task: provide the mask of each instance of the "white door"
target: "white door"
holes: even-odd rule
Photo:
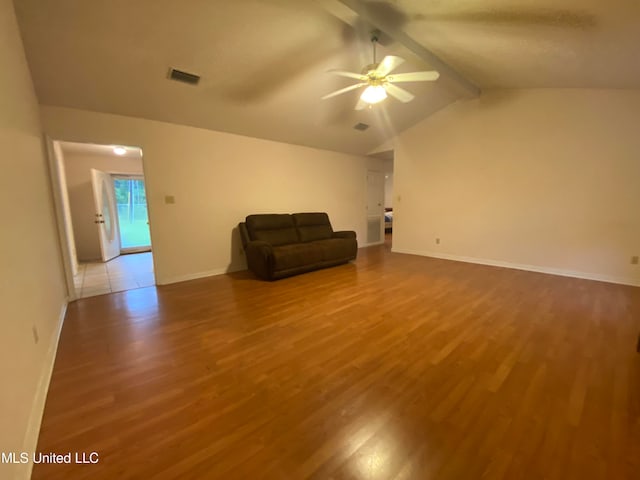
[[[369,171],[367,173],[367,244],[383,243],[384,235],[384,176],[383,172]]]
[[[95,222],[98,229],[102,260],[105,262],[119,255],[120,255],[120,238],[118,227],[115,198],[112,179],[110,175],[104,172],[95,169],[91,169],[93,191],[95,210]]]

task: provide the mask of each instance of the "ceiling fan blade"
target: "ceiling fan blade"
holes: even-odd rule
[[[415,96],[409,92],[399,87],[389,83],[386,83],[384,86],[388,94],[394,97],[404,103],[407,103],[413,100]]]
[[[364,110],[367,106],[371,105],[360,98],[357,103],[355,107],[355,110]]]
[[[379,64],[376,70],[377,76],[381,77],[385,76],[403,63],[404,63],[404,59],[400,57],[394,56],[385,56]]]
[[[333,69],[335,70],[330,70],[326,72],[329,73],[344,77],[357,79],[362,81],[366,80],[367,77],[364,75],[352,72],[345,71],[341,70],[337,70]]]
[[[533,26],[577,27],[578,28],[593,27],[597,26],[597,17],[592,14],[562,9],[520,6],[516,9],[503,9],[461,12],[449,14],[441,14],[419,15],[412,19],[433,22],[479,22],[483,24],[495,24]]]
[[[387,76],[387,81],[397,83],[404,82],[429,81],[434,81],[438,79],[440,75],[437,71],[424,71],[420,72],[401,73]]]
[[[339,95],[361,87],[362,86],[366,84],[364,83],[358,83],[333,92],[322,97],[322,101],[323,100],[334,97]]]

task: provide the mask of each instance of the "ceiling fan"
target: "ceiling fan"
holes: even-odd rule
[[[386,56],[378,63],[376,59],[376,45],[379,38],[374,34],[371,39],[373,48],[373,63],[364,67],[362,74],[339,70],[329,70],[328,72],[339,76],[361,80],[358,83],[333,92],[322,97],[323,100],[366,86],[360,98],[354,109],[361,110],[367,106],[378,103],[386,99],[388,94],[406,104],[415,98],[413,94],[394,84],[403,82],[436,81],[440,74],[436,71],[426,71],[394,74],[390,75],[393,70],[405,62],[403,58],[396,56]]]

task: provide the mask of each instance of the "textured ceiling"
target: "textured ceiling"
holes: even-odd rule
[[[446,74],[437,83],[405,84],[418,98],[407,105],[391,99],[369,110],[355,113],[356,91],[322,102],[320,96],[350,84],[350,80],[325,74],[330,67],[358,71],[371,60],[366,26],[345,24],[322,7],[321,1],[281,0],[135,0],[112,0],[105,2],[78,0],[16,0],[16,9],[37,93],[41,103],[147,118],[352,153],[366,153],[392,136],[460,97],[460,89]],[[370,7],[481,87],[640,87],[640,64],[634,57],[640,37],[633,25],[640,17],[637,1],[496,1],[401,0],[389,2],[367,2]],[[431,68],[399,43],[384,38],[379,54],[392,53],[408,60],[398,71],[422,70]],[[169,66],[202,75],[201,83],[195,87],[167,80]],[[372,125],[365,133],[351,127],[360,121]]]
[[[463,0],[454,2],[441,0],[399,0],[392,3],[394,8],[402,12],[406,21],[405,31],[417,41],[426,46],[465,76],[484,88],[500,87],[513,88],[640,88],[640,63],[638,59],[638,46],[640,42],[640,2],[635,0]]]

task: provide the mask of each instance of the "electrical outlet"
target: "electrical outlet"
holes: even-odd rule
[[[32,327],[32,331],[35,344],[38,344],[39,340],[39,334],[36,326],[34,324]]]
[[[639,256],[633,256],[632,255],[630,264],[638,265],[639,263]]]
[[[435,243],[439,245],[440,243],[440,238],[436,238],[435,241]]]

